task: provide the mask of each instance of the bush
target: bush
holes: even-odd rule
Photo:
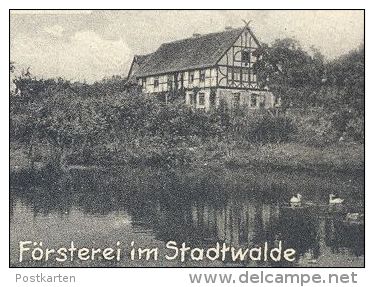
[[[297,132],[294,139],[295,141],[309,145],[321,147],[335,143],[342,140],[347,141],[355,141],[359,142],[364,140],[364,125],[363,118],[355,115],[351,112],[341,110],[332,112],[328,112],[324,109],[318,109],[294,110],[288,110],[288,116],[290,117],[297,127]]]
[[[262,114],[264,115],[256,115],[248,116],[241,118],[235,119],[235,123],[233,129],[234,133],[241,137],[250,142],[263,143],[275,143],[286,142],[290,141],[296,132],[296,127],[290,118],[283,116],[279,116],[275,117],[270,115]]]
[[[338,135],[333,129],[331,120],[327,119],[323,112],[324,111],[310,110],[309,111],[300,113],[296,111],[292,112],[292,115],[289,116],[293,118],[293,122],[297,125],[298,131],[295,137],[295,141],[305,144],[313,146],[324,146],[333,142],[337,140]]]
[[[289,118],[283,116],[277,117],[266,116],[259,119],[256,123],[253,128],[253,134],[257,141],[269,143],[275,143],[286,142],[290,140],[292,136],[296,133],[296,127]]]

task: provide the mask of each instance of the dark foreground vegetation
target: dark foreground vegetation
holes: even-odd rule
[[[268,84],[276,96],[282,98],[282,107],[276,117],[265,111],[253,113],[242,110],[229,111],[224,104],[217,109],[207,112],[187,108],[177,100],[183,97],[183,91],[175,101],[166,105],[155,97],[146,96],[139,93],[136,87],[126,88],[124,78],[116,77],[91,84],[72,82],[61,79],[38,79],[27,71],[16,77],[12,74],[17,63],[11,63],[10,68],[15,86],[10,97],[10,133],[11,171],[16,172],[46,169],[59,171],[74,166],[150,165],[171,168],[182,165],[223,165],[305,169],[364,170],[364,50],[361,48],[333,61],[327,62],[319,52],[313,49],[311,54],[304,51],[296,41],[289,39],[275,41],[271,46],[263,46],[263,57],[257,67],[261,79],[271,79]]]

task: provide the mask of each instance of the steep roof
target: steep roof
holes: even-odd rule
[[[141,55],[137,55],[135,56],[137,60],[137,62],[140,66],[154,53],[150,53],[150,54]]]
[[[138,69],[137,67],[138,70],[144,63],[153,53],[149,53],[151,54],[139,55],[135,55],[132,62],[131,66],[129,70],[127,80],[127,84],[133,85],[131,84],[137,84],[136,78],[137,74],[138,71],[134,68],[134,64],[137,65]],[[135,69],[134,71],[132,70]]]
[[[220,32],[207,34],[163,44],[152,54],[145,60],[136,73],[136,77],[141,77],[146,76],[163,74],[182,70],[195,69],[214,66],[217,62],[236,40],[242,32],[243,28],[233,29]],[[256,42],[258,42],[250,30],[248,29]]]

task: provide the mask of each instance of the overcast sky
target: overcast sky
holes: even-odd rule
[[[251,27],[258,39],[262,42],[270,43],[276,38],[293,37],[298,39],[305,48],[315,45],[329,60],[356,48],[364,41],[364,16],[362,11],[242,11],[224,11],[47,11],[41,12],[31,11],[13,11],[11,15],[11,58],[19,68],[30,66],[33,74],[40,77],[62,77],[72,80],[86,80],[90,82],[101,79],[106,76],[119,75],[126,75],[134,54],[142,54],[154,51],[164,42],[190,37],[194,33],[206,33],[224,30],[225,26],[239,27],[244,25],[241,19],[252,20]]]

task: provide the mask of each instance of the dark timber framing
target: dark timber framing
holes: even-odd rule
[[[242,32],[232,45],[225,52],[217,63],[217,88],[229,88],[249,90],[263,90],[258,87],[256,76],[253,65],[258,60],[258,56],[254,56],[253,52],[257,50],[260,46],[260,44],[248,27],[245,27]],[[248,62],[243,61],[243,53],[249,53],[247,58]],[[258,47],[252,46],[252,39]],[[240,41],[240,45],[236,44]],[[229,59],[231,59],[231,64],[229,60]]]

